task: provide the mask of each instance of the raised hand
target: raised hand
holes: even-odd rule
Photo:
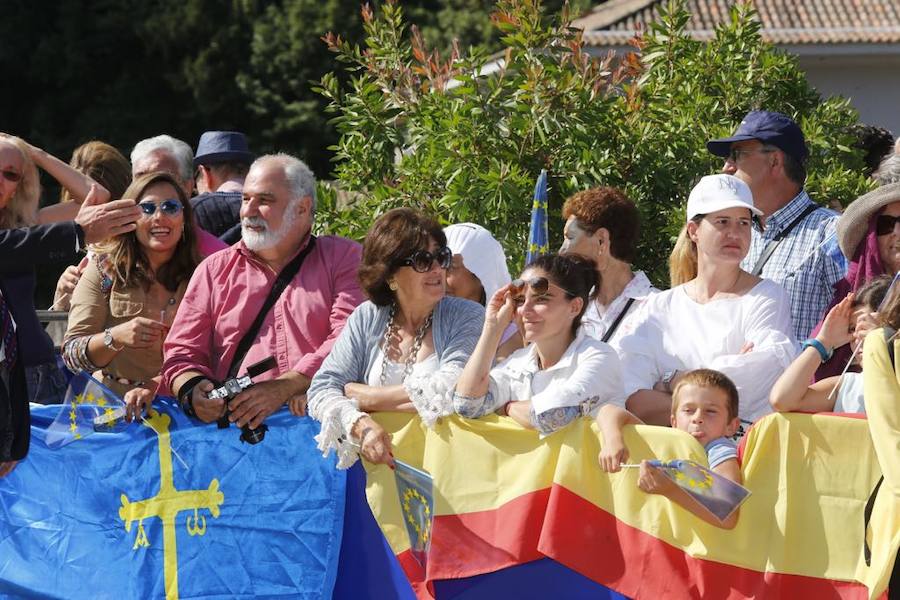
[[[853,292],[848,295],[833,307],[829,311],[816,338],[827,348],[836,348],[848,343],[851,339],[850,326],[854,296]]]
[[[485,326],[493,326],[499,329],[505,329],[512,320],[516,312],[516,307],[513,295],[513,288],[510,283],[495,292],[486,306],[485,317]]]
[[[67,311],[70,307],[72,294],[88,263],[89,259],[86,255],[79,264],[67,267],[60,277],[57,284],[54,296],[53,310]]]
[[[84,232],[85,243],[94,243],[135,230],[135,224],[141,213],[134,200],[124,199],[103,203],[102,197],[96,185],[92,185],[90,191],[74,219]]]

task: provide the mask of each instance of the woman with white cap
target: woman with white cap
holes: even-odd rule
[[[734,381],[740,393],[739,417],[746,425],[772,411],[768,398],[770,388],[797,353],[791,331],[790,305],[782,287],[772,281],[761,279],[741,269],[739,265],[749,250],[751,217],[762,213],[754,206],[750,187],[732,175],[718,174],[704,177],[691,191],[687,207],[687,220],[670,258],[671,289],[650,297],[642,308],[634,332],[621,340],[620,347],[628,409],[648,424],[669,425],[672,405],[671,392],[685,372],[704,367],[721,371]]]
[[[446,278],[448,295],[465,298],[486,306],[487,300],[492,298],[496,291],[510,283],[511,279],[503,248],[488,230],[481,226],[473,223],[459,223],[444,228],[448,246],[453,254],[451,265]],[[524,346],[517,324],[513,320],[502,334],[496,357],[498,362]]]

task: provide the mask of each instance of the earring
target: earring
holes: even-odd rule
[[[391,280],[388,282],[388,286],[391,291],[397,291],[398,287],[399,287],[395,280]]]

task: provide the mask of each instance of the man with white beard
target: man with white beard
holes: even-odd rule
[[[234,423],[256,429],[266,417],[287,403],[295,415],[305,414],[306,392],[311,380],[342,329],[350,313],[364,298],[355,277],[362,251],[358,243],[335,236],[311,236],[316,201],[314,176],[301,160],[286,154],[260,156],[252,165],[245,180],[241,210],[242,241],[211,256],[196,269],[164,345],[163,380],[178,399],[186,413],[205,422],[217,421],[227,413],[223,399],[208,399],[208,393],[228,378],[245,374],[247,367],[272,356],[278,366],[253,379],[258,383],[239,394],[228,404],[228,419]],[[263,311],[268,299],[271,308]]]

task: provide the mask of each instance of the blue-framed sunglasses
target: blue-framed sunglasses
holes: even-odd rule
[[[397,262],[398,266],[408,266],[412,268],[417,272],[422,273],[428,272],[431,268],[434,262],[437,261],[440,267],[445,270],[450,267],[453,255],[451,250],[445,246],[439,249],[433,254],[427,251],[421,250],[408,257]]]
[[[138,204],[142,212],[142,216],[153,216],[158,210],[162,212],[162,214],[169,216],[175,216],[181,213],[183,209],[182,203],[176,199],[168,199],[157,204],[157,203],[150,201],[143,201]]]

